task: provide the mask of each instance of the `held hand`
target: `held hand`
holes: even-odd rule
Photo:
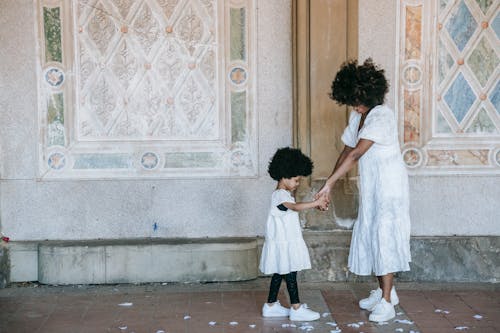
[[[323,196],[327,198],[329,203],[330,193],[330,186],[327,186],[329,185],[325,183],[318,193],[315,194],[314,198],[317,199]]]
[[[315,200],[317,205],[316,208],[322,211],[324,211],[328,210],[329,202],[330,202],[329,197],[325,195],[321,195]]]

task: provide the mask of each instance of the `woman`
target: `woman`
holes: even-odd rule
[[[359,306],[370,311],[369,321],[385,321],[395,317],[394,307],[399,301],[393,285],[393,273],[400,271],[408,271],[411,259],[409,242],[410,234],[408,179],[398,140],[396,119],[393,111],[383,104],[388,88],[388,83],[384,75],[384,70],[377,67],[370,58],[360,65],[355,60],[345,63],[338,72],[332,84],[331,98],[339,104],[345,104],[354,108],[350,115],[349,124],[341,138],[345,146],[337,161],[331,174],[324,185],[316,195],[330,197],[330,192],[336,181],[348,172],[355,164],[359,162],[360,186],[360,204],[358,217],[354,225],[348,262],[349,270],[358,275],[369,275],[373,273],[378,277],[379,288],[370,292],[370,297],[360,300]]]

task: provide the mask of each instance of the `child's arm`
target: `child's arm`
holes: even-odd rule
[[[317,199],[313,201],[309,202],[300,202],[296,203],[290,202],[283,202],[282,205],[289,209],[296,211],[300,211],[312,208],[314,208],[328,205],[327,204],[327,198],[324,196],[322,196]]]

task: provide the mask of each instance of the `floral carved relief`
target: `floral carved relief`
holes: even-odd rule
[[[72,2],[60,2],[60,6],[44,16],[43,7],[54,7],[54,0],[35,0],[40,6],[38,19],[55,33],[40,34],[41,47],[56,55],[59,63],[47,65],[47,59],[41,59],[42,77],[45,91],[52,90],[48,97],[57,102],[41,103],[40,109],[46,122],[41,160],[41,177],[91,177],[98,175],[114,178],[113,168],[122,170],[125,177],[137,177],[137,170],[169,177],[169,170],[176,169],[174,175],[190,177],[198,167],[205,173],[221,176],[254,175],[256,171],[254,141],[255,115],[252,111],[253,101],[246,98],[235,101],[231,98],[235,89],[246,96],[253,95],[253,49],[247,45],[255,24],[251,18],[254,8],[253,0],[76,0]],[[236,44],[241,56],[233,63],[228,51]],[[231,24],[226,18],[238,14],[237,24]],[[191,168],[187,174],[179,173],[180,168]],[[152,151],[143,151],[144,147],[152,147]],[[59,43],[61,47],[46,46]],[[62,63],[66,56],[70,63]]]

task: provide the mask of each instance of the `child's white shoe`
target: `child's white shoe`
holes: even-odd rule
[[[382,322],[387,321],[395,317],[395,310],[393,305],[385,300],[383,297],[379,302],[374,308],[372,312],[369,317],[369,320],[375,322]]]
[[[290,317],[289,319],[293,321],[311,321],[316,320],[320,318],[320,314],[317,312],[308,309],[307,304],[301,304],[299,308],[295,310],[292,306],[290,309]]]
[[[359,303],[360,308],[363,309],[370,311],[373,311],[374,307],[379,303],[382,298],[382,292],[381,288],[378,288],[375,290],[370,291],[370,296],[367,298],[360,300]],[[395,306],[399,304],[399,299],[395,289],[393,285],[390,295],[392,305]]]
[[[271,307],[268,303],[264,303],[262,310],[262,316],[265,317],[288,317],[290,312],[289,309],[284,307],[277,301]]]

